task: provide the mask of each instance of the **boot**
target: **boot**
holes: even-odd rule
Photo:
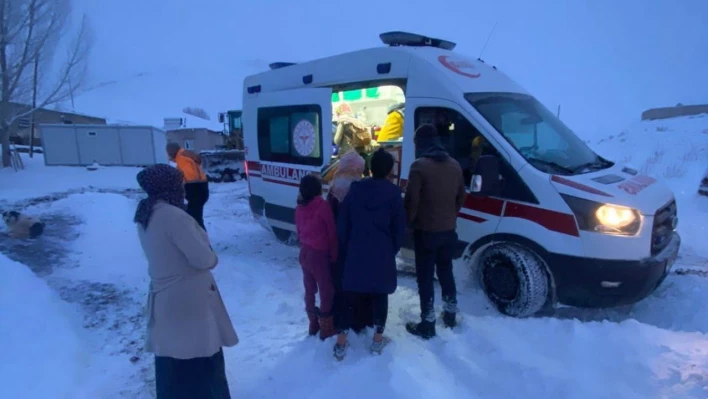
[[[337,334],[334,325],[333,316],[328,316],[324,317],[320,316],[319,321],[319,326],[321,327],[320,334],[320,340],[324,340]]]
[[[347,350],[349,346],[347,335],[347,331],[345,331],[340,333],[335,344],[333,348],[333,354],[336,360],[342,361],[346,355]]]
[[[336,360],[341,361],[345,358],[347,350],[349,346],[348,342],[344,344],[340,344],[336,343],[333,349],[333,354]]]
[[[319,312],[317,308],[315,308],[315,312],[309,312],[307,313],[309,321],[308,335],[312,336],[316,335],[320,330],[320,324],[318,318],[318,314]]]
[[[435,322],[426,321],[422,321],[419,323],[410,322],[406,324],[406,329],[409,333],[419,337],[426,340],[433,338],[436,334],[435,327]]]
[[[389,344],[391,342],[390,338],[384,336],[378,341],[374,339],[371,344],[370,348],[370,352],[373,354],[381,355],[382,352],[385,346]]]
[[[444,322],[445,327],[449,328],[453,328],[457,326],[456,317],[456,313],[444,311],[442,314],[443,324]]]

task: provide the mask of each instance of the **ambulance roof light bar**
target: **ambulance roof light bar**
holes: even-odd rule
[[[456,43],[446,40],[433,38],[413,33],[398,31],[393,31],[391,32],[386,32],[379,35],[380,38],[383,44],[394,47],[395,46],[426,47],[433,47],[448,50],[452,50],[456,47]]]
[[[297,63],[287,62],[275,62],[269,64],[269,68],[272,70],[278,69],[294,65],[298,64]]]

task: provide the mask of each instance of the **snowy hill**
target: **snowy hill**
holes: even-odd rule
[[[708,256],[708,248],[705,244],[706,230],[708,223],[708,198],[697,194],[699,185],[708,164],[708,113],[694,116],[639,122],[617,134],[590,141],[590,145],[601,155],[621,164],[626,164],[646,174],[666,182],[673,190],[677,200],[679,215],[679,230],[683,240],[684,257],[689,258],[693,255]]]
[[[241,101],[241,81],[235,76],[230,82],[212,73],[196,73],[190,69],[171,68],[155,73],[141,73],[88,89],[75,97],[75,109],[85,114],[107,118],[108,123],[131,124],[145,124],[162,128],[165,118],[186,117],[188,121],[187,127],[192,128],[205,127],[219,132],[223,127],[217,120],[218,113],[231,109],[238,109]],[[182,111],[184,107],[199,107],[205,110],[210,118],[208,121],[191,115],[184,115]]]

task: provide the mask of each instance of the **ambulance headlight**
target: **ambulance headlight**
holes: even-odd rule
[[[562,194],[563,198],[575,215],[578,225],[581,230],[607,234],[624,235],[636,235],[640,230],[642,218],[640,213],[635,209],[617,205],[601,203],[567,195]]]
[[[602,226],[612,229],[622,229],[635,223],[638,218],[635,210],[625,207],[606,204],[599,207],[595,213],[595,215]]]

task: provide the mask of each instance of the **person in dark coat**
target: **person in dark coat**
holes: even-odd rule
[[[409,333],[427,339],[434,337],[436,318],[434,307],[434,277],[436,271],[441,288],[443,303],[443,321],[446,327],[453,328],[456,324],[457,302],[457,293],[452,264],[453,252],[458,238],[456,232],[457,216],[465,200],[465,190],[463,174],[460,164],[450,156],[441,143],[436,127],[427,123],[416,130],[414,138],[417,158],[410,167],[409,178],[404,201],[409,223],[414,233],[415,265],[420,301],[421,323],[407,323],[406,328]]]
[[[388,312],[388,296],[396,291],[397,282],[396,256],[402,245],[405,232],[406,218],[400,189],[389,180],[394,164],[393,156],[381,148],[372,155],[371,163],[372,177],[351,184],[349,192],[339,208],[338,229],[344,262],[342,281],[342,287],[344,291],[358,296],[364,294],[369,295],[372,302],[375,332],[370,349],[373,353],[380,353],[389,340],[383,336]],[[352,316],[351,307],[345,307],[340,320],[340,331],[334,350],[334,355],[337,360],[342,360],[346,354],[348,343],[347,333],[351,325]]]

